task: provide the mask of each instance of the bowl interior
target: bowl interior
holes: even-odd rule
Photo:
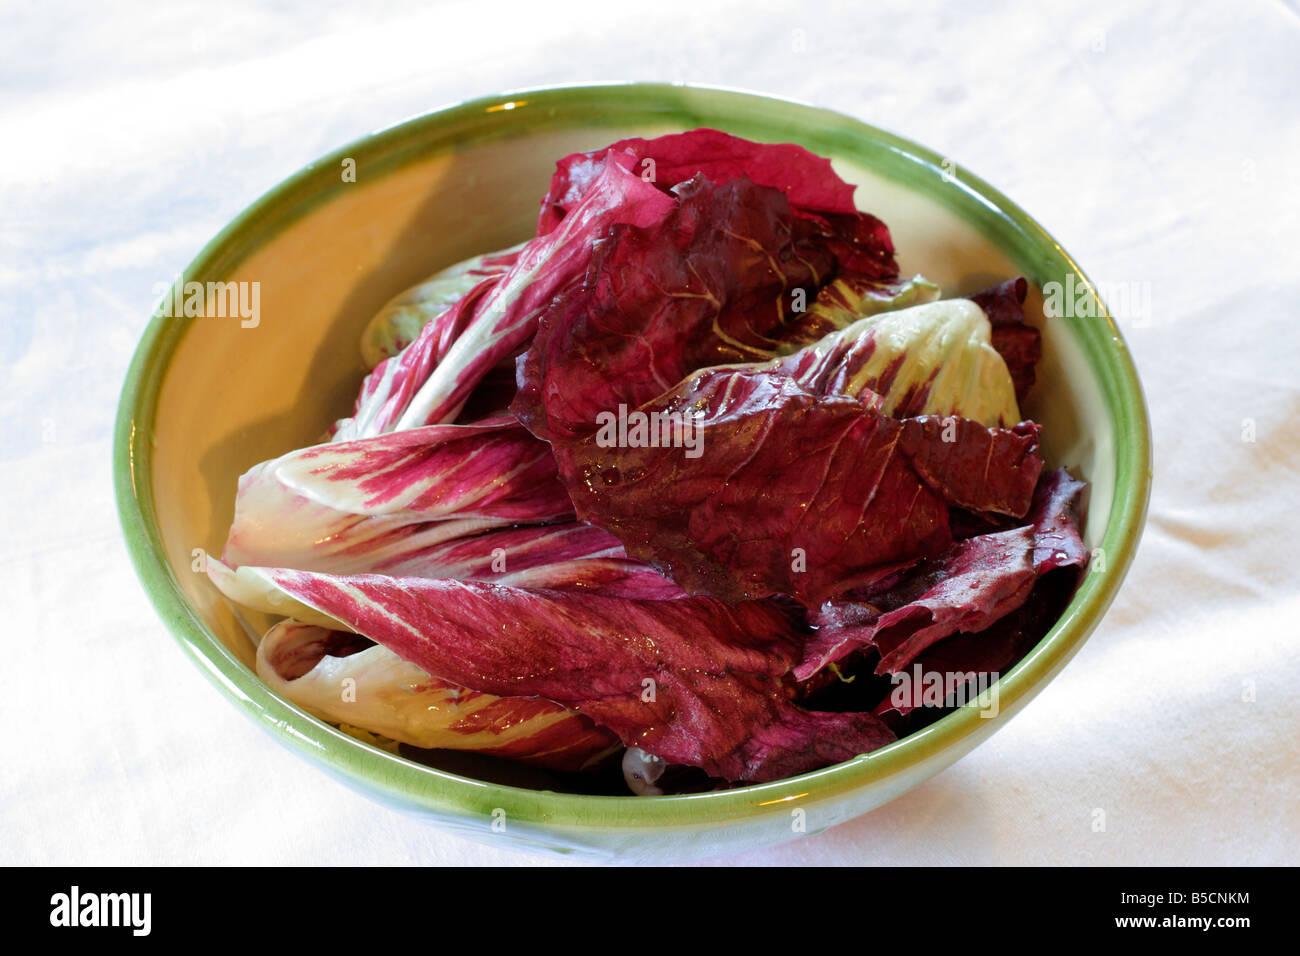
[[[250,672],[255,650],[245,629],[266,623],[234,610],[195,568],[198,549],[219,555],[231,518],[238,477],[253,464],[317,440],[330,421],[347,413],[364,372],[357,341],[368,319],[393,294],[450,262],[527,239],[556,158],[631,135],[648,136],[707,125],[758,140],[799,142],[833,159],[842,178],[857,185],[857,203],[889,224],[904,273],[922,272],[951,296],[969,293],[1017,274],[1032,280],[1028,312],[1044,331],[1045,354],[1025,414],[1044,424],[1044,455],[1051,465],[1065,465],[1092,485],[1084,539],[1107,554],[1100,573],[1090,575],[1050,640],[1025,662],[1019,689],[1003,678],[1016,706],[1062,666],[1109,602],[1132,549],[1145,505],[1146,433],[1143,403],[1121,342],[1109,319],[1042,318],[1041,286],[1077,270],[1055,243],[999,195],[961,170],[948,177],[939,157],[846,118],[802,106],[729,92],[645,85],[534,92],[472,103],[366,138],[320,161],[266,196],[214,240],[179,280],[257,283],[257,325],[239,318],[155,318],[124,394],[121,424],[123,521],[141,574],[155,601],[196,659],[245,705],[270,721],[286,714],[305,748],[357,784],[353,751],[367,751],[363,785],[402,805],[422,772],[431,795],[453,779],[469,790],[451,802],[476,807],[501,796],[478,791],[473,779],[500,780],[499,768],[450,756],[442,773],[372,751],[268,695]],[[971,724],[944,718],[932,739],[889,759],[832,791],[898,776],[880,798],[933,772],[991,732],[993,720]],[[596,826],[627,813],[586,807],[576,825]],[[530,804],[540,821],[556,809]],[[763,806],[758,798],[739,801],[734,808]],[[689,819],[709,820],[698,802]]]

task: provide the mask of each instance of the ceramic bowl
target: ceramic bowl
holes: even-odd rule
[[[1150,480],[1149,435],[1144,399],[1126,345],[1086,276],[1053,238],[1009,200],[963,168],[922,147],[848,117],[808,106],[736,91],[653,84],[623,84],[523,91],[455,105],[367,136],[312,164],[263,196],[210,242],[178,280],[257,282],[258,320],[169,317],[161,306],[144,334],[122,392],[115,445],[117,496],[125,537],[141,581],[166,624],[215,686],[289,748],[379,801],[474,835],[547,850],[629,859],[680,859],[745,850],[824,830],[878,807],[950,765],[1010,720],[1076,653],[1114,598],[1134,553],[1145,515]],[[949,294],[966,294],[1019,273],[1032,281],[1027,311],[1044,332],[1044,355],[1025,414],[1044,424],[1044,456],[1091,482],[1084,539],[1097,555],[1066,611],[1033,652],[1000,679],[998,717],[982,718],[976,702],[871,755],[792,779],[708,794],[646,798],[556,792],[543,781],[515,780],[451,754],[440,766],[425,765],[364,745],[273,695],[252,673],[253,646],[231,607],[194,568],[199,549],[218,554],[232,515],[237,479],[250,465],[317,440],[325,424],[347,413],[364,370],[356,343],[368,319],[390,296],[448,263],[518,242],[532,234],[539,202],[556,158],[632,135],[649,136],[707,125],[755,140],[795,142],[832,159],[841,177],[857,185],[857,202],[890,225],[903,273],[922,272]],[[1042,319],[1042,288],[1071,281],[1096,314]]]

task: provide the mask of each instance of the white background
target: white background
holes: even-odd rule
[[[319,155],[362,134],[453,101],[526,86],[626,79],[689,81],[749,88],[834,108],[925,143],[989,180],[1040,220],[1100,283],[1135,283],[1150,296],[1150,312],[1119,316],[1147,390],[1155,434],[1156,481],[1145,539],[1122,594],[1076,660],[1008,727],[957,765],[883,809],[824,834],[720,863],[1300,863],[1300,589],[1298,585],[1300,392],[1300,200],[1300,18],[1295,3],[848,4],[708,3],[471,3],[252,4],[120,3],[118,13],[73,5],[6,2],[0,10],[0,486],[0,584],[5,602],[0,767],[0,863],[83,864],[204,863],[554,863],[502,847],[476,845],[371,804],[281,748],[208,684],[158,621],[131,569],[118,531],[110,478],[111,430],[119,388],[155,295],[225,223],[270,186]]]

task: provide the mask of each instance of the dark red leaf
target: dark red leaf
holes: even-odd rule
[[[984,310],[992,326],[991,344],[1002,355],[1015,384],[1017,401],[1022,403],[1035,382],[1035,367],[1042,354],[1040,331],[1027,323],[1023,307],[1028,287],[1026,279],[1020,277],[985,290],[970,297]]]
[[[807,711],[791,701],[795,690],[788,676],[800,647],[787,614],[774,603],[752,602],[730,607],[709,598],[645,601],[451,581],[363,575],[348,577],[278,569],[267,573],[286,593],[375,641],[441,679],[502,697],[541,697],[578,712],[615,733],[627,746],[635,746],[670,763],[699,767],[713,776],[736,782],[764,782],[816,769],[871,751],[895,739],[883,723],[870,714],[832,714]]]

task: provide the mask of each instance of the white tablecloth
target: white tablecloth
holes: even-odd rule
[[[281,177],[355,136],[455,100],[526,86],[620,79],[681,80],[754,89],[835,108],[929,145],[988,179],[1041,221],[1097,280],[1151,296],[1120,319],[1146,386],[1156,438],[1156,480],[1146,535],[1126,585],[1106,619],[1066,671],[1005,729],[958,764],[882,810],[826,833],[728,860],[733,863],[1300,863],[1300,640],[1300,493],[1300,249],[1296,162],[1300,152],[1300,19],[1294,2],[952,5],[746,2],[622,4],[346,3],[327,13],[320,4],[147,4],[136,1],[106,10],[13,3],[0,16],[0,497],[4,510],[0,579],[5,601],[0,863],[547,863],[520,851],[468,842],[372,804],[284,750],[213,689],[175,645],[139,587],[120,539],[110,484],[111,427],[123,374],[151,310],[154,284],[171,278],[222,225]]]

